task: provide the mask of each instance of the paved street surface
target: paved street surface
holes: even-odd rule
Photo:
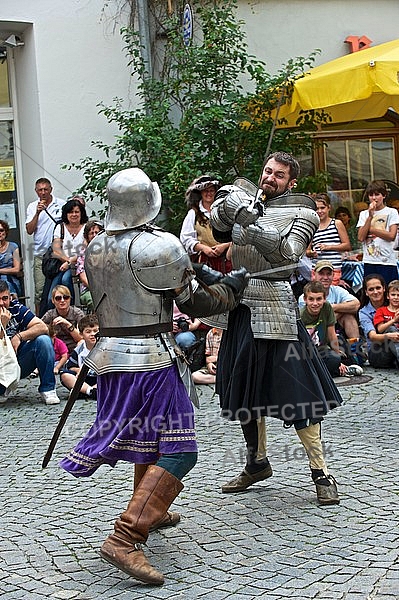
[[[374,378],[366,384],[341,388],[346,404],[329,414],[322,426],[329,466],[339,485],[341,505],[319,508],[301,446],[293,430],[284,430],[279,420],[268,420],[269,454],[275,476],[239,495],[221,494],[220,485],[239,472],[244,460],[244,451],[239,425],[227,423],[218,417],[218,402],[211,387],[201,387],[201,408],[196,416],[201,456],[196,467],[185,480],[185,488],[173,506],[182,513],[182,523],[176,527],[153,533],[148,542],[147,553],[153,564],[165,574],[166,581],[163,587],[143,586],[99,558],[98,549],[129,500],[132,485],[132,466],[122,463],[113,468],[103,467],[92,478],[77,480],[58,468],[58,461],[86,430],[95,414],[95,402],[78,399],[47,470],[40,469],[42,460],[66,399],[65,391],[60,390],[61,406],[44,406],[37,391],[37,380],[23,381],[15,397],[0,405],[1,471],[0,600],[76,599],[80,600],[164,598],[221,600],[227,598],[237,600],[256,599],[399,600],[399,497],[398,493],[399,371],[377,372],[367,367],[366,373]]]

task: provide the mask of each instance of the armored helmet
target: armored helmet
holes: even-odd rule
[[[110,234],[137,227],[153,220],[158,214],[160,210],[162,201],[161,194],[158,184],[152,181],[140,168],[135,167],[127,169],[118,172],[110,178],[107,185],[108,207],[105,223],[105,229],[106,233]]]

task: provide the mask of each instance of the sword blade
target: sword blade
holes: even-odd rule
[[[83,383],[90,368],[85,364],[83,364],[79,373],[77,379],[68,399],[60,418],[59,422],[55,430],[42,463],[42,468],[46,468],[50,460],[57,442],[64,426],[71,411],[78,396]]]

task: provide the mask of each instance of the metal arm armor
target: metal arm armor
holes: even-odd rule
[[[231,230],[235,222],[245,226],[255,222],[260,215],[254,206],[254,197],[249,194],[244,190],[234,185],[228,186],[224,186],[217,192],[216,199],[212,205],[211,216],[211,224],[216,229],[223,232]]]
[[[281,249],[282,253],[285,257],[294,261],[298,261],[303,256],[306,251],[306,249],[311,241],[315,232],[318,228],[319,224],[319,219],[317,214],[312,210],[306,208],[302,208],[303,216],[295,220],[291,228],[282,245]]]
[[[251,225],[248,227],[243,227],[240,225],[236,224],[233,226],[232,237],[232,241],[239,246],[243,246],[247,244],[253,245],[264,256],[271,253],[278,248],[281,240],[281,235],[277,228],[272,226],[261,227],[257,224]]]

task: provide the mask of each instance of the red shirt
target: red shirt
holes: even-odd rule
[[[375,327],[379,324],[384,323],[394,318],[395,317],[395,313],[389,310],[387,306],[383,306],[383,307],[378,308],[374,316],[373,321]],[[394,323],[393,325],[399,330],[399,323]]]

